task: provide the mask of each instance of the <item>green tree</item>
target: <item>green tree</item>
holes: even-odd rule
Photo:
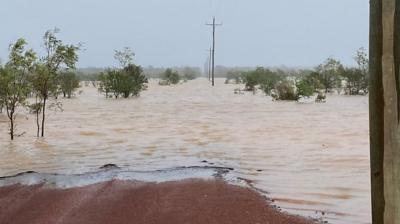
[[[194,68],[189,67],[185,67],[181,69],[182,75],[183,73],[183,78],[185,81],[188,80],[193,80],[200,76],[200,72]]]
[[[34,63],[36,59],[36,54],[31,50],[27,50],[25,49],[27,42],[23,39],[18,39],[15,43],[10,45],[10,49],[9,60],[7,64],[0,69],[0,86],[1,92],[0,96],[5,107],[7,115],[9,119],[10,123],[10,137],[13,141],[15,134],[17,112],[17,108],[21,106],[24,107],[28,105],[26,101],[27,97],[30,92],[30,88],[29,81],[28,77],[33,68]]]
[[[115,76],[114,73],[116,71],[108,69],[110,70],[108,70],[100,73],[99,78],[99,86],[98,88],[99,92],[104,93],[107,99],[108,98],[110,97],[110,92],[111,94],[114,88],[113,77]]]
[[[317,92],[321,89],[323,89],[325,88],[322,82],[323,79],[321,74],[315,71],[313,71],[303,77],[303,80],[307,82],[307,84],[311,86],[313,90],[313,92]]]
[[[344,69],[344,68],[340,61],[335,59],[331,57],[329,57],[324,63],[318,66],[316,70],[320,75],[321,73],[321,83],[324,87],[325,88],[325,92],[327,93],[331,91],[335,88],[341,88],[341,82],[342,80],[341,75]]]
[[[282,76],[278,74],[278,73],[262,67],[258,67],[254,70],[249,72],[246,72],[243,76],[243,81],[245,84],[245,89],[248,91],[255,91],[258,85],[268,96],[271,92],[271,91],[275,86],[282,78]]]
[[[122,50],[115,50],[114,59],[115,59],[119,62],[121,67],[124,68],[128,66],[129,65],[133,64],[133,61],[135,54],[130,47],[126,47]]]
[[[70,72],[62,72],[59,76],[59,87],[63,95],[63,97],[71,98],[72,95],[76,89],[80,87],[79,82],[79,80],[76,74],[77,73],[72,72],[68,71]]]
[[[368,55],[365,48],[362,47],[358,49],[357,52],[356,56],[354,58],[362,75],[360,82],[360,86],[362,91],[366,94],[369,92],[369,62]]]
[[[243,75],[244,77],[243,72],[239,71],[228,71],[227,74],[226,81],[225,79],[225,84],[227,84],[232,83],[232,79],[234,84],[239,84],[243,83],[243,78],[244,80]]]
[[[344,79],[346,80],[346,84],[345,88],[346,90],[345,92],[350,95],[356,95],[360,94],[361,90],[364,90],[365,86],[365,75],[361,69],[355,68],[345,68],[343,74]]]
[[[173,85],[178,84],[181,78],[178,72],[173,70],[169,68],[167,69],[166,69],[163,75],[163,82],[160,82],[160,84],[170,85],[173,84]]]
[[[143,69],[139,66],[132,63],[134,55],[129,48],[125,48],[125,51],[116,51],[115,58],[120,62],[121,66],[127,65],[121,69],[109,69],[105,72],[101,73],[99,79],[99,91],[105,93],[107,99],[112,93],[115,98],[121,97],[128,98],[131,96],[139,96],[141,92],[147,88],[148,80],[143,73]]]
[[[127,65],[122,71],[123,83],[121,91],[124,97],[124,98],[128,98],[130,96],[135,96],[135,97],[139,96],[141,91],[142,91],[148,88],[147,87],[148,80],[143,73],[143,69],[139,66],[132,64]]]
[[[33,78],[34,93],[38,95],[36,98],[40,100],[41,110],[42,115],[41,126],[41,136],[44,137],[45,129],[46,108],[46,104],[50,96],[58,96],[58,76],[61,70],[67,68],[75,68],[75,65],[78,60],[77,52],[80,48],[79,46],[64,44],[61,40],[57,38],[57,34],[59,31],[56,27],[55,29],[46,31],[43,40],[43,44],[45,52],[45,56],[41,60],[37,67],[37,69]]]
[[[298,100],[302,97],[309,97],[313,95],[314,91],[313,87],[307,80],[303,79],[302,79],[296,82],[296,92],[297,100]]]
[[[272,95],[275,100],[286,100],[290,101],[294,100],[298,100],[298,95],[296,94],[294,81],[286,79],[285,79],[276,84],[274,91],[274,92]]]

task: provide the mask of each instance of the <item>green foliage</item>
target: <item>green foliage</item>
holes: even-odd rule
[[[75,90],[80,87],[79,82],[79,80],[75,72],[64,72],[60,74],[58,80],[60,90],[62,93],[64,97],[72,98],[71,97]]]
[[[57,34],[59,31],[56,27],[55,29],[46,31],[43,40],[43,44],[45,52],[45,55],[37,65],[36,72],[34,73],[34,77],[32,77],[33,83],[33,92],[40,101],[42,115],[41,132],[41,136],[44,137],[44,131],[46,108],[46,103],[48,99],[52,96],[56,98],[59,94],[58,81],[58,77],[60,70],[65,69],[71,69],[75,68],[75,65],[78,60],[77,52],[80,48],[79,46],[64,44],[61,40],[57,38]]]
[[[273,97],[276,100],[285,100],[289,101],[294,100],[298,100],[298,95],[295,90],[295,86],[294,81],[293,81],[286,79],[285,79],[276,84],[274,91],[275,90]]]
[[[108,69],[110,70],[100,73],[99,78],[99,91],[105,94],[106,98],[107,98],[113,93],[117,99],[118,95],[117,90],[116,80],[118,76],[117,73],[119,73],[115,70]]]
[[[122,78],[123,82],[121,86],[122,86],[122,91],[124,98],[128,98],[130,95],[135,96],[139,96],[141,91],[147,89],[147,87],[148,79],[141,73],[143,73],[143,69],[139,66],[138,66],[131,64],[129,65],[123,69],[122,74]]]
[[[302,77],[302,81],[303,80],[309,85],[310,85],[313,90],[313,92],[317,92],[318,90],[323,89],[325,88],[323,84],[322,83],[323,78],[321,74],[315,71],[312,71],[312,72]]]
[[[10,45],[9,61],[7,62],[5,66],[0,68],[0,93],[1,103],[5,106],[6,112],[10,122],[10,137],[12,141],[14,139],[15,131],[15,125],[17,113],[17,108],[22,106],[23,107],[27,106],[26,99],[31,90],[28,77],[33,68],[34,63],[36,59],[36,54],[31,50],[26,50],[25,47],[27,43],[24,39],[18,39],[15,43]]]
[[[244,76],[243,72],[237,71],[228,71],[227,74],[226,81],[225,79],[225,84],[228,84],[233,82],[235,84],[239,84],[243,83]]]
[[[143,71],[141,67],[131,64],[124,68],[125,69],[108,70],[100,75],[99,91],[104,92],[107,98],[112,94],[116,98],[121,96],[125,98],[129,98],[131,96],[139,96],[141,91],[145,90],[147,87],[148,79],[143,75]]]
[[[196,69],[189,67],[185,67],[182,69],[183,79],[186,80],[193,80],[200,76],[200,74]]]
[[[365,48],[360,48],[357,52],[356,56],[354,58],[358,66],[357,71],[354,72],[357,73],[349,76],[348,78],[348,74],[345,75],[346,81],[351,83],[347,86],[348,91],[349,87],[356,91],[349,91],[350,94],[352,94],[352,92],[356,94],[360,94],[361,92],[366,95],[369,91],[368,92],[369,84],[369,62],[368,55],[366,52]]]
[[[341,88],[341,83],[342,79],[341,75],[343,72],[344,68],[340,61],[330,57],[323,64],[319,65],[316,69],[318,74],[320,74],[320,78],[319,79],[320,83],[324,86],[325,90],[326,93],[331,91],[336,88]]]
[[[264,92],[268,95],[272,92],[271,91],[274,87],[279,81],[282,77],[277,73],[270,70],[262,67],[259,67],[254,70],[249,72],[246,72],[243,77],[243,80],[245,84],[245,89],[248,91],[255,91],[257,85],[258,86],[259,85]]]
[[[163,75],[163,81],[159,83],[162,85],[173,85],[178,84],[181,78],[178,72],[177,72],[173,70],[168,68],[169,69],[166,69]]]
[[[131,48],[127,47],[124,48],[124,49],[120,51],[121,50],[115,50],[114,59],[115,59],[119,62],[121,67],[124,68],[131,64],[133,64],[133,59],[135,55]]]
[[[297,82],[296,83],[296,91],[297,99],[300,99],[302,97],[308,97],[312,96],[314,92],[314,88],[313,87],[307,80],[302,79]]]
[[[346,68],[343,73],[343,75],[346,81],[346,85],[345,90],[346,90],[346,94],[353,95],[357,95],[361,94],[361,90],[363,90],[362,94],[363,93],[366,93],[368,86],[368,81],[366,75],[361,69],[357,68]]]
[[[115,51],[115,56],[113,57],[121,63],[122,69],[110,69],[105,72],[102,72],[99,77],[99,91],[105,93],[107,98],[112,94],[116,98],[121,96],[125,98],[129,98],[131,96],[139,96],[141,91],[147,89],[148,80],[143,73],[143,69],[139,66],[133,64],[133,60],[134,54],[130,48],[125,48],[124,51]]]

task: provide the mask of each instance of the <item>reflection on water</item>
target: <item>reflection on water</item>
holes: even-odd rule
[[[302,214],[323,217],[331,223],[370,223],[368,108],[368,97],[329,96],[327,104],[302,104],[290,102],[272,102],[270,98],[259,94],[234,95],[233,90],[238,87],[231,85],[224,85],[222,80],[218,80],[216,88],[212,88],[206,79],[199,79],[175,87],[159,86],[154,82],[150,84],[150,88],[138,99],[106,99],[98,94],[96,88],[84,87],[82,95],[75,99],[63,100],[64,112],[49,113],[46,138],[36,140],[34,116],[19,116],[17,129],[28,132],[13,142],[8,141],[6,117],[0,114],[0,176],[10,175],[29,170],[41,172],[80,173],[93,170],[104,164],[113,163],[139,170],[151,170],[182,166],[205,165],[210,164],[235,168],[236,175],[253,181],[256,187],[268,191],[277,204],[286,211]]]

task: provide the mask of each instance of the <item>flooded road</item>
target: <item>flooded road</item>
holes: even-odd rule
[[[160,86],[155,82],[150,83],[149,90],[143,92],[141,97],[136,99],[106,99],[92,87],[83,87],[80,95],[73,99],[62,99],[64,112],[50,112],[48,116],[46,138],[37,140],[35,136],[35,121],[33,116],[20,114],[17,123],[17,132],[25,134],[13,142],[9,141],[7,117],[0,114],[0,176],[10,175],[29,170],[68,174],[92,171],[105,164],[112,163],[139,171],[161,169],[183,166],[207,165],[233,167],[237,176],[251,180],[256,187],[269,192],[268,196],[274,199],[277,205],[289,212],[321,218],[335,224],[353,223],[357,224],[370,223],[369,140],[368,129],[368,97],[329,96],[326,104],[283,102],[272,102],[270,98],[261,94],[234,95],[233,91],[237,86],[223,84],[224,80],[217,80],[216,88],[212,88],[207,80],[200,79],[175,86]]]

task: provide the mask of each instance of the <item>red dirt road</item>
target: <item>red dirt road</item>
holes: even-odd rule
[[[283,214],[270,207],[262,196],[252,190],[227,184],[221,180],[190,180],[177,182],[153,183],[143,183],[114,180],[106,182],[79,188],[65,189],[54,189],[41,186],[29,186],[15,185],[0,188],[0,224],[7,224],[310,224],[314,222],[299,217]]]

